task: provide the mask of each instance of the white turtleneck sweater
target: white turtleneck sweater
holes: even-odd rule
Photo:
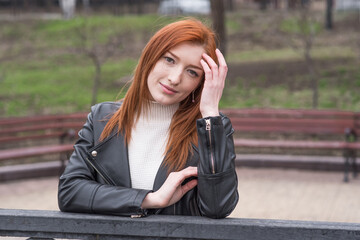
[[[166,106],[151,101],[149,109],[144,115],[144,111],[143,111],[131,132],[131,139],[128,148],[130,172],[132,188],[151,190],[153,189],[154,180],[160,166],[164,158],[166,145],[168,138],[168,132],[172,117],[180,105],[178,104]]]

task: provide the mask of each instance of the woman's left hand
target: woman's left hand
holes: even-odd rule
[[[204,53],[203,58],[200,62],[204,70],[205,75],[205,79],[204,86],[201,96],[200,105],[200,111],[203,118],[213,116],[219,116],[219,103],[222,96],[223,90],[225,85],[225,81],[228,69],[225,59],[223,55],[220,50],[216,49],[216,53],[219,63],[219,67],[216,63],[210,56]]]
[[[197,167],[188,167],[178,172],[171,172],[163,184],[160,189],[155,192],[148,193],[142,203],[141,207],[145,209],[152,208],[162,208],[167,207],[177,202],[190,190],[194,188],[198,184],[196,179],[191,180],[183,185],[184,180],[191,177],[197,177]]]

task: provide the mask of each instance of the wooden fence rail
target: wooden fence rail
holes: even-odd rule
[[[30,210],[20,210],[0,209],[0,236],[23,237],[28,237],[32,239],[52,238],[73,239],[172,239],[233,239],[270,240],[274,239],[279,240],[283,239],[302,240],[311,239],[328,240],[332,239],[337,240],[360,239],[360,224],[354,223],[320,222],[306,221],[292,221],[256,219],[237,219],[233,218],[221,219],[210,219],[202,217],[176,216],[169,216],[157,215],[133,219],[126,217],[108,216],[89,214],[63,213],[56,211]]]

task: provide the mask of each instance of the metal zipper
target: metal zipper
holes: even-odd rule
[[[205,119],[206,123],[206,131],[208,131],[209,140],[210,146],[210,153],[211,159],[212,169],[212,173],[215,174],[215,166],[212,148],[212,144],[211,131],[211,124],[210,119]]]
[[[111,185],[107,179],[105,177],[94,165],[87,157],[86,159],[87,161],[94,169],[107,184]]]

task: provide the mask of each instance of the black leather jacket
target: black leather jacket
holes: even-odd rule
[[[58,195],[59,207],[61,211],[106,214],[128,216],[144,216],[148,214],[185,215],[199,215],[214,218],[223,218],[230,214],[238,202],[237,181],[234,162],[235,156],[232,134],[234,130],[229,119],[222,115],[218,117],[197,120],[197,127],[199,143],[199,148],[193,146],[193,153],[187,161],[187,166],[198,166],[198,185],[187,193],[183,198],[174,205],[161,209],[142,209],[141,205],[144,198],[151,191],[131,188],[131,183],[127,148],[123,136],[115,131],[106,139],[102,143],[98,140],[107,122],[105,120],[120,107],[122,103],[106,102],[92,107],[87,120],[79,134],[79,138],[74,147],[74,151],[59,182]],[[153,191],[158,190],[166,180],[168,170],[161,165],[155,179]]]

